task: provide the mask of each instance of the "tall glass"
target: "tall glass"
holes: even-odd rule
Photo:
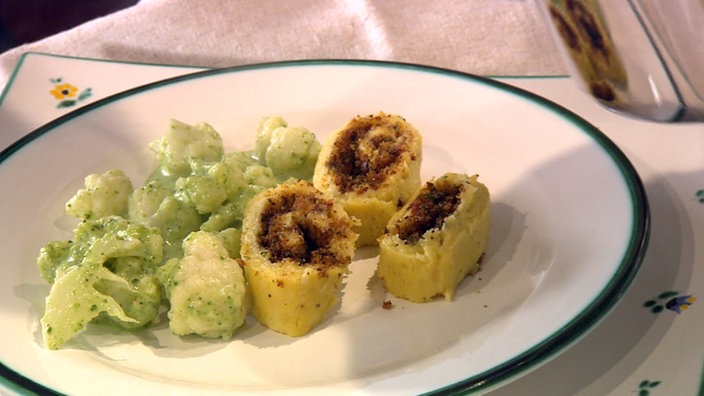
[[[658,122],[704,122],[704,0],[535,0],[539,5],[570,72],[582,89],[608,108],[624,114]]]

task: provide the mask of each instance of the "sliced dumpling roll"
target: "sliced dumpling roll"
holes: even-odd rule
[[[377,275],[382,281],[387,291],[396,296],[414,302],[425,302],[442,295],[448,301],[452,300],[458,284],[468,275],[474,274],[478,269],[480,259],[485,250],[488,238],[490,218],[490,197],[488,189],[478,181],[476,175],[470,177],[463,174],[448,173],[425,184],[389,221],[386,231],[379,239],[380,252]]]
[[[354,252],[354,246],[357,235],[351,230],[352,220],[340,205],[305,181],[286,183],[260,193],[250,200],[244,212],[241,253],[246,278],[250,288],[252,300],[252,312],[260,323],[278,332],[291,336],[301,336],[307,334],[319,323],[338,301],[343,278],[347,274]]]
[[[314,172],[313,181],[315,187],[331,195],[342,204],[347,213],[362,222],[353,229],[359,234],[358,246],[375,244],[389,219],[410,197],[420,186],[420,168],[422,157],[422,138],[418,131],[402,117],[383,113],[372,115],[355,117],[344,126],[333,133],[326,141],[319,155]]]

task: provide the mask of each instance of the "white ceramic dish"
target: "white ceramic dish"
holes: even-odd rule
[[[498,386],[539,366],[587,333],[616,304],[638,270],[648,237],[648,208],[640,179],[621,151],[596,129],[562,108],[526,92],[493,81],[450,71],[403,64],[355,61],[312,61],[276,63],[202,72],[140,87],[86,106],[49,123],[0,153],[0,180],[5,196],[0,207],[0,244],[4,264],[0,269],[0,316],[2,373],[7,383],[33,390],[76,394],[113,393],[265,393],[294,392],[313,394],[356,392],[410,394],[438,391],[481,391]],[[386,295],[372,279],[375,262],[374,251],[363,252],[353,266],[339,310],[308,336],[292,339],[265,329],[253,320],[229,342],[174,337],[165,324],[134,334],[93,326],[56,352],[43,349],[38,323],[47,289],[33,263],[39,248],[49,240],[70,238],[71,222],[62,212],[63,204],[81,185],[84,175],[120,167],[139,183],[154,166],[145,145],[161,136],[169,117],[192,123],[205,121],[216,127],[231,150],[251,146],[260,117],[279,114],[291,124],[306,126],[321,138],[355,115],[382,111],[404,115],[424,136],[423,178],[451,171],[477,173],[492,192],[493,220],[489,246],[481,273],[463,282],[454,301],[410,304]],[[386,298],[395,303],[392,310],[381,309]]]

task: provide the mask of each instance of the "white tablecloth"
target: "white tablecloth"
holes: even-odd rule
[[[0,55],[0,86],[4,86],[20,55],[28,50],[75,56],[137,62],[218,67],[277,60],[323,58],[354,58],[402,61],[450,68],[483,75],[541,75],[564,74],[565,70],[533,0],[386,0],[382,1],[360,0],[247,0],[241,1],[219,0],[144,0],[134,6],[107,16],[90,21],[72,29],[39,41],[14,48]]]

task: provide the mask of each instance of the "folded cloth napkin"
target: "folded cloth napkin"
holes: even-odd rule
[[[350,58],[402,61],[450,68],[483,75],[540,75],[565,74],[564,67],[533,0],[301,0],[291,1],[269,0],[143,0],[136,5],[39,41],[14,48],[0,55],[0,86],[4,86],[20,55],[28,51],[125,61],[212,67],[219,67],[278,60],[322,58]]]

